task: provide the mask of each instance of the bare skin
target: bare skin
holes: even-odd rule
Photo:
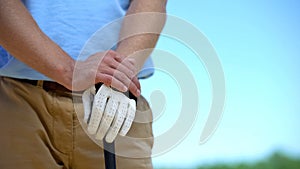
[[[101,82],[118,90],[124,92],[128,90],[136,96],[140,96],[140,85],[136,75],[148,56],[144,56],[132,55],[139,50],[150,49],[155,47],[159,35],[141,35],[128,38],[120,42],[116,51],[108,51],[96,53],[84,61],[78,62],[74,60],[56,44],[42,32],[30,14],[24,6],[19,0],[0,0],[0,44],[15,57],[29,66],[38,71],[69,89],[75,91],[85,90],[94,84]],[[166,0],[133,0],[128,11],[127,15],[143,12],[165,12]],[[132,27],[126,26],[126,20],[120,32],[125,32]],[[75,67],[80,71],[74,80],[73,74],[75,71]],[[163,27],[163,23],[157,27]],[[137,25],[144,23],[136,23]],[[131,55],[131,57],[126,57]]]

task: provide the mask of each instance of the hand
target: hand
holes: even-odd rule
[[[135,67],[135,63],[134,59],[128,57],[124,57],[112,50],[104,52],[99,52],[91,56],[85,61],[77,61],[74,67],[74,71],[72,89],[76,91],[84,90],[88,88],[96,83],[102,83],[108,86],[110,86],[122,92],[126,92],[128,89],[132,93],[137,97],[140,95],[140,84],[137,77],[137,71]]]
[[[129,98],[122,93],[114,90],[106,85],[102,85],[98,91],[95,96],[95,87],[90,88],[83,93],[84,116],[84,120],[87,124],[87,130],[89,134],[94,135],[97,140],[102,140],[106,134],[105,140],[109,143],[113,142],[116,137],[118,133],[123,136],[125,136],[129,130],[134,119],[135,115],[136,108],[136,104],[135,100]]]

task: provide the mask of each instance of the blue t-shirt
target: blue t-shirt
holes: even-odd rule
[[[109,49],[113,49],[117,42],[122,20],[129,6],[129,0],[87,0],[83,1],[65,0],[38,1],[34,0],[24,0],[22,1],[37,23],[43,32],[75,60],[82,60],[95,52],[104,51]],[[12,56],[6,50],[0,46],[0,75],[17,78],[40,80],[52,80],[29,67]],[[147,77],[153,73],[152,59],[148,58],[143,69],[139,74],[139,78]]]

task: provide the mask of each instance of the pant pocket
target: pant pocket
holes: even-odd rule
[[[52,113],[54,117],[53,124],[53,139],[54,145],[57,149],[59,151],[65,154],[67,154],[71,152],[73,148],[73,114],[74,110],[73,105],[71,98],[66,97],[58,96],[54,94],[54,98],[53,105]]]

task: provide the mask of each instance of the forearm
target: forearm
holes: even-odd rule
[[[138,71],[143,67],[145,61],[151,53],[157,42],[161,31],[165,23],[166,15],[165,17],[166,9],[166,4],[167,0],[133,0],[127,13],[122,26],[120,36],[120,41],[117,48],[117,52],[121,53],[122,55],[127,56],[134,58],[136,64],[136,68]]]
[[[71,83],[73,67],[74,63],[73,59],[66,54],[63,50],[50,39],[40,30],[38,26],[22,3],[18,0],[0,0],[0,45],[2,46],[15,57],[29,66],[52,79],[70,88],[71,88]]]

